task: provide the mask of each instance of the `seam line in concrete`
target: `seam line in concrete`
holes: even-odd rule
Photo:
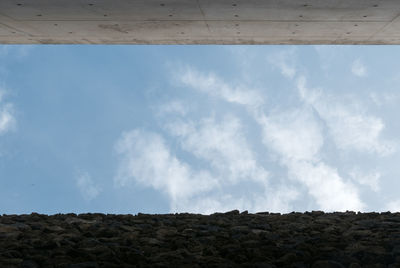
[[[400,17],[400,13],[398,13],[397,16],[396,16],[390,21],[381,28],[372,34],[367,40],[368,41],[369,41],[373,38],[379,33],[383,31],[386,27],[392,24],[393,24],[393,23],[396,19]]]
[[[209,33],[211,33],[210,28],[205,17],[205,14],[203,10],[200,5],[199,0],[196,0],[197,4],[198,7],[200,12],[201,12],[203,19]]]

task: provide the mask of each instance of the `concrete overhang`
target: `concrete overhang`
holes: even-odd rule
[[[400,0],[395,0],[0,0],[0,43],[5,44],[81,44],[85,43],[92,44],[400,44]]]

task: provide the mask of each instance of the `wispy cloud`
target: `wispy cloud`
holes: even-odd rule
[[[203,170],[195,171],[187,164],[181,161],[171,153],[166,144],[164,139],[158,134],[141,130],[132,130],[132,131],[124,133],[117,143],[116,148],[117,153],[122,157],[119,167],[118,173],[114,180],[117,186],[128,186],[134,182],[140,183],[145,186],[149,186],[166,193],[171,200],[173,209],[178,206],[180,201],[184,200],[196,194],[218,187],[218,181],[212,178],[208,172]]]
[[[180,122],[176,124],[169,124],[168,127],[173,135],[178,136],[183,149],[210,163],[213,168],[217,169],[220,174],[224,176],[231,182],[236,182],[242,179],[259,181],[266,184],[268,176],[268,172],[263,168],[258,165],[252,149],[250,148],[242,131],[243,126],[238,118],[227,114],[220,123],[213,118],[206,118],[202,120],[197,124],[192,122],[184,123]]]
[[[376,171],[371,172],[367,173],[363,172],[358,168],[354,168],[349,173],[352,179],[359,184],[362,185],[368,186],[372,191],[379,192],[380,190],[380,180],[381,176],[380,172]]]
[[[263,141],[267,146],[285,157],[285,159],[292,160],[301,160],[316,161],[318,153],[323,143],[323,137],[321,132],[321,128],[314,118],[310,110],[306,109],[296,109],[291,111],[272,114],[269,117],[265,115],[257,119],[263,131]]]
[[[213,73],[204,74],[188,67],[185,71],[177,75],[177,79],[183,84],[192,88],[208,94],[214,96],[218,97],[228,102],[233,103],[254,107],[258,107],[264,103],[264,97],[257,91],[253,89],[245,87],[244,85],[231,85],[226,83]]]
[[[354,75],[359,77],[363,77],[367,75],[367,71],[366,66],[362,63],[360,59],[356,59],[352,64],[351,67],[351,71]]]
[[[396,212],[400,212],[400,199],[396,199],[398,200],[394,200],[387,203],[389,204],[387,204],[385,209],[393,213]]]
[[[297,72],[296,65],[296,59],[295,61],[296,55],[295,50],[296,49],[292,48],[290,49],[282,50],[273,54],[269,55],[268,59],[268,63],[277,68],[280,70],[282,75],[288,78],[293,79],[295,76]]]
[[[170,124],[169,128],[179,129],[171,135],[178,135],[181,142],[182,149],[205,162],[210,167],[205,169],[194,168],[188,162],[184,162],[175,155],[171,151],[164,138],[158,134],[138,129],[123,134],[115,147],[121,158],[118,174],[114,179],[115,183],[120,186],[128,186],[136,183],[156,189],[165,193],[169,199],[171,211],[187,211],[207,214],[219,211],[225,211],[235,209],[254,211],[290,211],[291,207],[290,203],[298,197],[298,191],[292,187],[268,187],[268,172],[258,164],[240,132],[240,123],[234,118],[224,119],[228,122],[219,123],[211,119],[206,119],[198,123],[191,122],[183,126],[178,124]],[[250,186],[251,193],[244,189]]]
[[[323,163],[319,155],[320,150],[323,144],[323,137],[320,125],[313,116],[310,110],[296,110],[264,118],[260,123],[263,129],[263,141],[267,148],[272,148],[279,156],[282,162],[288,169],[289,178],[299,182],[306,186],[308,190],[308,194],[314,198],[320,209],[327,211],[341,211],[350,209],[355,210],[361,210],[364,206],[355,187],[341,178],[335,169]]]
[[[5,104],[0,107],[0,134],[6,133],[7,132],[14,128],[16,123],[15,119],[13,115],[13,108],[12,104]]]
[[[397,92],[383,92],[375,93],[377,92],[372,92],[369,94],[369,98],[373,101],[372,102],[378,106],[384,106],[382,105],[392,104],[396,105],[398,102],[400,98],[400,94]]]
[[[365,204],[361,201],[358,190],[351,182],[347,182],[341,177],[339,175],[336,169],[329,166],[322,162],[315,164],[310,163],[307,161],[293,161],[288,164],[289,171],[292,177],[304,183],[308,189],[309,194],[314,197],[316,202],[323,211],[343,211],[347,210],[360,211],[364,210]]]
[[[13,104],[8,102],[4,102],[5,91],[1,89],[0,90],[0,135],[14,129],[16,125],[16,120],[14,115],[14,111]]]
[[[320,125],[312,113],[314,109],[304,108],[297,109],[290,112],[266,114],[252,105],[248,102],[237,102],[240,104],[247,107],[250,113],[261,127],[263,134],[263,141],[267,148],[276,152],[279,156],[283,164],[288,168],[288,172],[296,181],[300,182],[306,186],[310,195],[315,198],[316,203],[324,210],[344,210],[349,209],[360,210],[365,206],[360,199],[357,189],[349,182],[340,177],[335,169],[330,167],[322,162],[319,155],[324,140]],[[231,87],[221,79],[214,76],[213,81],[219,81],[218,84],[222,84],[227,88]],[[237,89],[239,92],[246,92],[246,87]],[[203,89],[204,93],[213,94]],[[229,98],[222,98],[229,102]]]
[[[29,54],[34,48],[34,46],[32,45],[0,45],[0,58],[3,57],[12,56],[12,58],[21,59],[29,55]]]
[[[383,156],[393,153],[397,148],[394,142],[385,140],[381,138],[381,134],[385,126],[382,119],[368,114],[363,109],[351,104],[357,101],[354,99],[348,103],[344,103],[342,99],[335,99],[334,97],[321,93],[323,91],[310,89],[306,86],[306,78],[300,77],[297,81],[297,86],[299,94],[303,101],[313,107],[320,117],[324,120],[328,127],[332,137],[339,148],[344,150],[353,149],[361,152],[376,153]]]
[[[90,201],[94,199],[100,194],[102,190],[99,186],[94,183],[90,175],[86,172],[79,174],[76,180],[76,185],[78,188],[82,196],[85,200]]]
[[[341,211],[348,210],[363,211],[367,206],[360,196],[364,185],[376,192],[380,191],[381,174],[378,170],[367,173],[354,169],[350,172],[341,170],[327,155],[326,150],[367,153],[372,157],[384,157],[396,151],[396,143],[385,139],[383,133],[385,126],[383,119],[370,113],[364,103],[355,98],[331,95],[321,88],[310,88],[307,84],[307,78],[301,75],[296,60],[296,50],[285,50],[269,57],[268,62],[294,83],[293,96],[295,105],[281,110],[268,104],[268,97],[263,92],[248,85],[226,80],[211,72],[204,73],[190,67],[176,71],[173,75],[179,85],[203,93],[205,97],[244,107],[247,113],[240,115],[223,107],[206,116],[204,112],[199,120],[189,116],[181,99],[161,105],[159,110],[171,115],[168,121],[160,121],[164,134],[135,129],[122,135],[117,144],[116,149],[121,158],[118,175],[114,178],[117,185],[136,183],[164,192],[169,198],[172,211],[188,211],[206,213],[235,209],[289,211],[300,196],[309,196],[320,209],[327,211]],[[262,158],[268,158],[286,173],[286,177],[277,177],[274,173],[275,167],[267,166]],[[256,131],[260,140],[249,142],[248,129],[251,125],[251,132]],[[359,75],[366,75],[366,67],[357,71]],[[173,146],[168,146],[168,139],[174,140]],[[245,187],[251,188],[253,192],[246,192]],[[182,154],[190,156],[183,161]]]
[[[183,102],[179,100],[174,100],[162,104],[155,108],[157,114],[162,116],[168,114],[168,115],[172,114],[175,115],[179,115],[184,116],[187,112],[188,109],[187,108]]]

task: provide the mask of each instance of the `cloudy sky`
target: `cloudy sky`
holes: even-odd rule
[[[266,211],[281,212],[321,210],[326,211],[400,211],[400,65],[400,47],[396,46],[80,46],[2,46],[0,50],[0,214],[40,212],[48,214],[74,212],[131,213],[156,213],[187,212],[208,214],[236,209],[252,212]]]

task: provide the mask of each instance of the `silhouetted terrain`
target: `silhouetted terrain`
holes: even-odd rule
[[[173,214],[159,215],[141,214],[137,215],[71,214],[59,214],[50,216],[33,213],[29,215],[0,215],[0,267],[169,267],[350,267],[400,267],[400,213],[325,213],[317,211],[312,212],[283,214],[265,213],[249,214],[245,212],[232,211],[227,213],[218,213],[207,216],[195,214]]]

